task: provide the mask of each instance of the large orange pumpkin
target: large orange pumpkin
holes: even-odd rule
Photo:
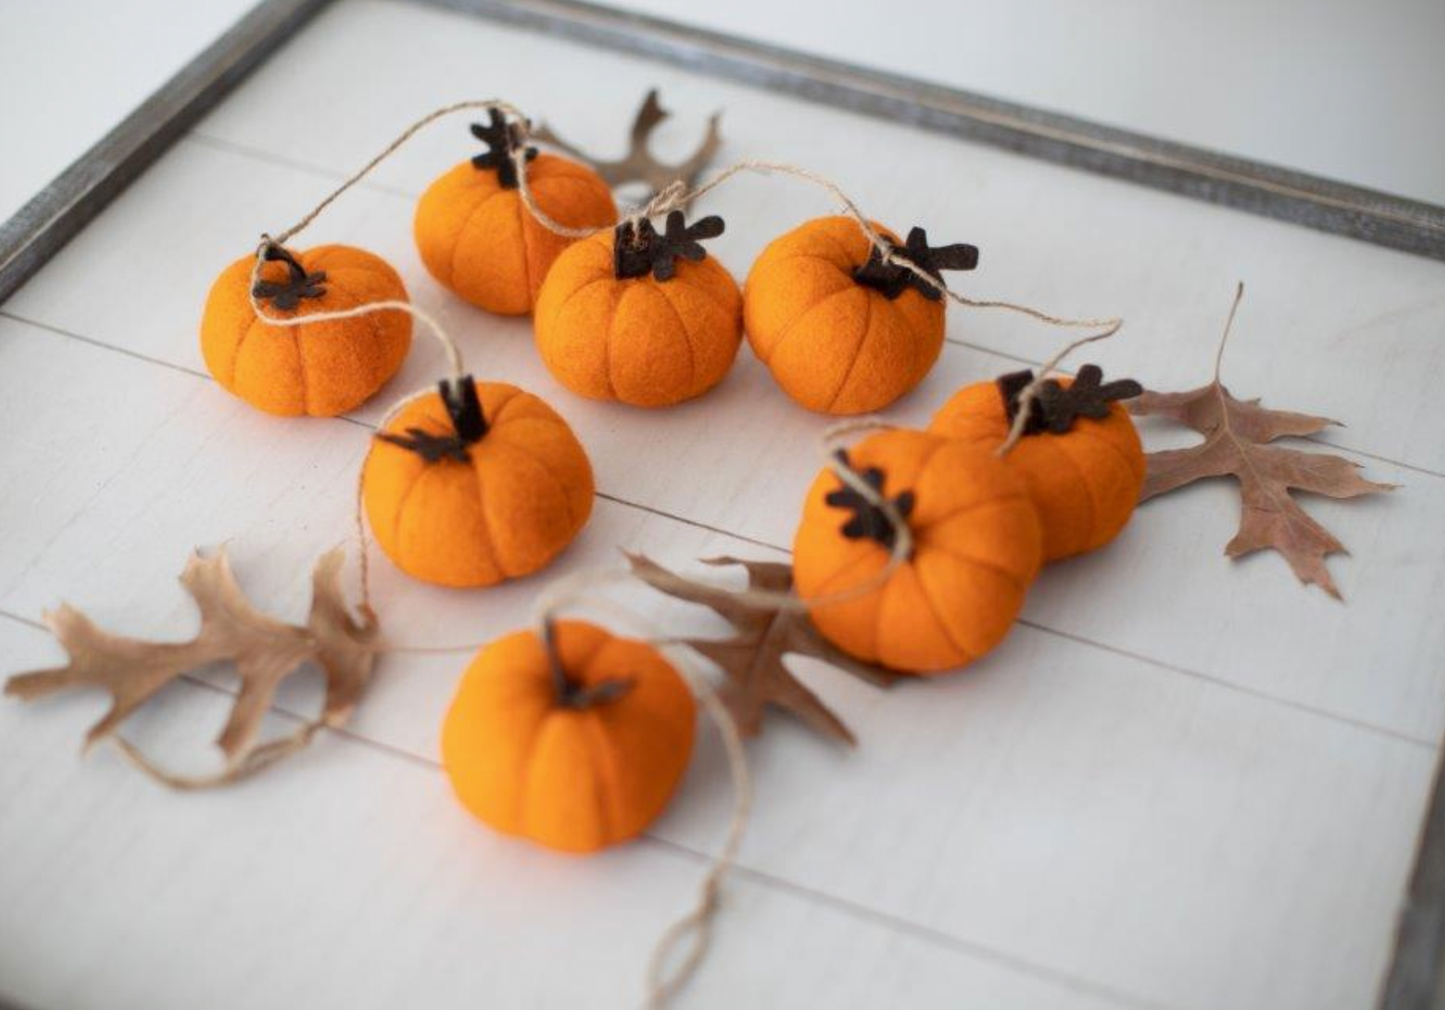
[[[1042,561],[1039,521],[1020,478],[986,448],[901,428],[870,436],[846,453],[846,462],[903,514],[913,538],[913,552],[878,587],[860,591],[886,567],[896,534],[882,512],[827,469],[810,487],[794,543],[794,585],[804,601],[819,601],[809,609],[816,628],[831,642],[857,658],[907,672],[932,673],[962,666],[987,653],[1002,640],[1015,620]],[[862,594],[828,603],[829,598],[852,591]]]
[[[744,325],[750,345],[788,395],[807,409],[832,414],[860,414],[883,408],[914,388],[927,374],[939,356],[944,336],[945,303],[938,291],[904,269],[883,261],[857,222],[845,216],[814,219],[773,241],[756,260],[744,289]],[[966,244],[930,249],[923,229],[913,229],[905,245],[890,231],[875,223],[872,227],[900,253],[927,270],[940,283],[942,269],[972,269],[977,263],[977,249]]]
[[[546,229],[521,202],[513,156],[517,141],[515,127],[505,123],[500,113],[492,109],[490,125],[473,124],[472,133],[489,144],[490,151],[454,167],[431,184],[419,201],[414,222],[414,239],[427,270],[442,284],[462,298],[489,311],[512,316],[530,313],[544,278],[556,258],[573,240]],[[568,159],[528,150],[527,186],[539,206],[552,220],[572,228],[604,227],[617,221],[616,207],[607,184],[591,169]]]
[[[542,288],[535,315],[536,342],[543,360],[558,381],[579,395],[649,407],[668,406],[700,395],[723,379],[735,359],[742,332],[741,294],[733,277],[696,241],[722,233],[723,219],[709,216],[688,228],[679,210],[669,215],[665,233],[660,236],[646,219],[576,243],[559,256]]]
[[[1137,503],[1145,475],[1145,458],[1132,418],[1118,400],[1138,395],[1142,388],[1130,379],[1101,384],[1102,372],[1097,366],[1085,365],[1076,379],[1050,379],[1042,385],[1032,407],[1024,434],[1004,459],[1021,475],[1041,520],[1045,561],[1054,561],[1095,549],[1111,541],[1128,522]],[[1026,371],[961,388],[933,417],[929,431],[995,450],[1004,442],[1015,417],[1018,394],[1034,375]]]
[[[550,645],[532,631],[517,632],[490,643],[479,652],[463,676],[441,730],[442,759],[458,799],[473,814],[498,831],[530,839],[547,847],[574,852],[592,851],[637,836],[662,812],[687,767],[694,741],[697,703],[677,671],[649,644],[613,636],[586,622],[557,621]]]
[[[455,587],[484,586],[537,571],[558,555],[585,525],[593,505],[594,481],[588,457],[567,423],[542,400],[509,384],[473,382],[468,376],[456,388],[444,381],[439,393],[422,395],[404,406],[374,439],[361,475],[363,503],[378,545],[400,569],[424,581]]]
[[[356,408],[397,372],[410,346],[412,321],[408,312],[388,310],[345,319],[286,326],[273,325],[257,317],[249,298],[255,255],[237,260],[218,276],[208,295],[200,330],[201,349],[208,369],[222,387],[262,410],[279,415],[333,416]],[[384,260],[364,250],[342,245],[328,245],[297,253],[270,245],[258,280],[256,295],[266,314],[287,319],[353,308],[367,302],[408,300],[400,275]]]

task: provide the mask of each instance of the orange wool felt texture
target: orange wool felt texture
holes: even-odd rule
[[[380,311],[352,318],[288,326],[272,325],[258,318],[250,299],[254,253],[232,263],[214,282],[205,305],[199,336],[206,366],[222,387],[263,411],[283,415],[333,416],[354,409],[376,392],[398,370],[411,344],[412,322],[410,315],[400,311]],[[302,252],[278,252],[262,266],[258,299],[266,314],[287,319],[353,308],[374,301],[407,301],[407,293],[399,274],[384,260],[364,250],[342,245],[326,245]]]
[[[485,431],[473,440],[459,439],[454,420],[439,393],[427,393],[409,402],[392,417],[369,450],[362,474],[362,500],[376,541],[401,570],[424,581],[455,587],[481,587],[534,572],[549,563],[571,542],[590,517],[594,494],[593,473],[585,451],[566,422],[544,401],[510,384],[468,381],[476,394]]]
[[[555,624],[555,654],[561,669],[554,669],[542,638],[533,631],[517,632],[491,642],[480,651],[465,672],[442,727],[442,760],[459,800],[473,814],[497,831],[528,838],[547,847],[573,852],[588,852],[635,837],[662,812],[687,768],[694,742],[697,705],[686,683],[661,654],[647,643],[616,637],[586,622],[560,621]]]
[[[491,146],[489,153],[461,163],[433,182],[419,199],[414,222],[414,239],[426,269],[441,283],[463,299],[493,313],[524,316],[533,310],[538,292],[555,259],[573,241],[544,227],[523,203],[510,156],[513,135],[494,110],[492,126],[474,125],[473,132]],[[526,184],[537,204],[549,218],[569,228],[603,227],[617,222],[617,210],[607,183],[590,168],[561,157],[540,153],[526,166]]]
[[[857,222],[843,215],[811,220],[771,242],[754,263],[744,289],[745,328],[750,345],[788,396],[809,410],[848,416],[882,409],[917,386],[937,361],[944,337],[945,302],[924,294],[922,285],[874,285],[859,277],[875,251]],[[896,235],[875,223],[872,227],[888,241],[902,248]]]
[[[963,666],[997,646],[1013,624],[1042,562],[1040,523],[1020,477],[987,447],[899,428],[871,436],[847,451],[847,463],[902,513],[914,540],[912,553],[881,584],[850,599],[819,604],[809,610],[815,626],[832,643],[857,658],[905,672],[932,673]],[[825,469],[809,489],[794,543],[794,585],[804,600],[844,593],[876,579],[889,561],[893,539],[883,513]]]
[[[535,315],[536,344],[544,362],[559,382],[578,395],[648,407],[663,407],[699,396],[721,381],[732,365],[742,338],[742,298],[737,284],[727,269],[711,256],[673,261],[664,280],[651,269],[636,275],[618,264],[616,229],[575,243],[558,257],[542,288]]]
[[[1104,418],[1076,417],[1067,431],[1059,433],[1047,430],[1027,432],[1003,458],[1021,476],[1040,518],[1045,561],[1054,561],[1096,549],[1111,541],[1122,530],[1134,512],[1145,477],[1145,456],[1132,419],[1121,403],[1111,402]],[[1011,423],[999,383],[982,382],[960,389],[933,417],[928,431],[994,450],[1006,439]],[[1056,380],[1060,389],[1070,390],[1075,380],[1064,378]]]

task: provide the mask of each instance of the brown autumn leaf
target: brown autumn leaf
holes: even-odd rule
[[[83,613],[67,604],[43,616],[70,657],[67,666],[15,675],[6,682],[5,693],[25,701],[76,688],[101,687],[112,695],[112,707],[86,735],[85,748],[109,737],[147,774],[175,788],[202,788],[237,781],[304,747],[319,728],[344,725],[366,687],[379,645],[375,617],[366,607],[359,622],[350,615],[338,579],[345,552],[338,547],[319,558],[313,571],[313,598],[306,626],[289,625],[255,610],[237,585],[224,549],[207,558],[195,552],[188,561],[180,580],[200,609],[201,626],[193,640],[177,643],[155,642],[114,635],[100,629]],[[166,685],[189,672],[223,660],[233,664],[241,684],[231,715],[217,742],[226,759],[226,767],[215,775],[200,777],[177,776],[158,767],[117,731],[122,722]],[[281,681],[308,663],[319,667],[326,679],[325,701],[318,717],[289,735],[265,742],[257,741],[261,722]]]
[[[1290,492],[1297,490],[1344,499],[1393,489],[1394,485],[1372,482],[1358,475],[1359,465],[1339,456],[1270,445],[1279,438],[1314,434],[1338,422],[1322,417],[1264,408],[1259,399],[1237,400],[1220,381],[1220,362],[1230,329],[1228,323],[1216,357],[1214,379],[1210,384],[1182,393],[1145,392],[1127,405],[1132,414],[1165,416],[1202,434],[1205,440],[1197,446],[1146,454],[1147,472],[1141,502],[1204,478],[1232,476],[1239,482],[1242,506],[1239,530],[1224,550],[1231,558],[1270,548],[1284,556],[1302,583],[1318,585],[1338,600],[1341,596],[1324,561],[1330,553],[1349,553],[1340,541],[1302,509]],[[1242,294],[1242,284],[1235,298],[1235,309]]]
[[[659,103],[657,88],[648,92],[631,128],[629,150],[621,160],[609,161],[593,158],[560,137],[544,123],[532,131],[532,138],[550,145],[590,165],[613,188],[632,182],[643,182],[654,195],[678,179],[690,187],[722,145],[718,126],[720,112],[709,117],[707,131],[702,143],[692,156],[677,165],[659,162],[650,151],[649,140],[654,129],[670,115]]]
[[[728,678],[719,695],[745,737],[759,734],[765,708],[770,705],[787,710],[816,731],[852,746],[857,744],[853,733],[821,700],[788,670],[783,660],[787,653],[817,658],[879,686],[890,686],[900,675],[859,661],[838,650],[819,635],[804,612],[740,601],[736,592],[680,577],[642,555],[626,554],[634,574],[652,587],[671,596],[708,607],[728,621],[738,633],[727,639],[686,639],[682,642],[718,665]],[[702,560],[704,564],[742,566],[748,573],[748,589],[774,593],[788,593],[792,587],[792,571],[787,564],[723,557]]]

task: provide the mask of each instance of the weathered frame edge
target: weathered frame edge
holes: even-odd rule
[[[188,63],[7,220],[0,223],[0,303],[13,293],[235,86],[260,65],[286,40],[332,0],[262,0],[207,48]]]

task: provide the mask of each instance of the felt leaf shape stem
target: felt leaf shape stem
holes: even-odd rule
[[[894,252],[905,257],[940,285],[945,285],[942,270],[969,271],[977,268],[980,253],[976,246],[960,243],[935,248],[928,244],[926,230],[916,226],[911,229],[904,245],[889,242]],[[930,300],[939,301],[943,294],[906,266],[884,260],[876,246],[871,249],[868,261],[854,272],[855,280],[880,291],[890,299],[896,299],[905,290],[911,287]]]
[[[504,189],[516,189],[519,182],[512,153],[523,143],[521,123],[508,123],[500,110],[494,108],[489,110],[489,120],[488,124],[474,123],[469,127],[473,136],[487,144],[488,150],[471,158],[474,168],[495,170],[500,187]],[[538,150],[528,146],[525,151],[525,160],[529,162],[537,158]]]
[[[1208,385],[1180,393],[1145,392],[1127,405],[1132,414],[1165,416],[1205,436],[1198,446],[1146,454],[1147,472],[1141,502],[1208,477],[1233,476],[1239,483],[1242,507],[1239,529],[1224,551],[1233,558],[1266,549],[1276,550],[1286,559],[1301,583],[1318,585],[1337,600],[1342,597],[1324,561],[1330,553],[1348,553],[1343,544],[1299,506],[1290,491],[1299,490],[1341,499],[1392,490],[1395,486],[1362,479],[1355,463],[1339,456],[1289,449],[1268,444],[1282,437],[1312,435],[1337,422],[1323,417],[1264,408],[1259,399],[1237,400],[1220,381],[1220,364],[1230,328],[1228,324],[1215,361],[1214,379]],[[1241,284],[1235,300],[1236,309],[1243,290]]]
[[[897,674],[855,660],[820,637],[804,611],[767,607],[739,600],[736,592],[683,578],[639,554],[626,555],[634,575],[654,588],[678,599],[708,607],[730,623],[737,633],[728,639],[686,639],[682,642],[722,668],[728,680],[718,693],[745,737],[759,734],[765,709],[770,706],[788,711],[818,733],[851,746],[857,745],[853,733],[823,702],[785,667],[784,655],[795,654],[819,659],[876,685],[889,686],[899,678]],[[701,560],[713,566],[741,566],[748,574],[748,589],[772,593],[786,593],[792,590],[792,569],[786,564],[724,557]]]
[[[85,748],[110,737],[147,774],[170,787],[188,789],[221,785],[244,778],[304,747],[319,728],[344,725],[367,685],[379,646],[375,616],[365,607],[359,622],[350,614],[338,580],[345,552],[340,547],[320,556],[313,571],[313,595],[309,617],[304,627],[285,623],[255,610],[237,584],[224,549],[209,557],[193,553],[180,579],[200,611],[202,625],[194,638],[184,643],[156,642],[114,635],[97,627],[84,613],[66,604],[44,616],[47,624],[70,656],[67,666],[14,675],[5,684],[5,694],[29,700],[76,688],[99,687],[111,693],[112,707],[86,735]],[[217,740],[227,766],[216,775],[201,777],[178,776],[155,765],[117,732],[122,722],[168,684],[191,671],[220,662],[233,663],[241,685],[228,722]],[[289,735],[265,742],[258,741],[260,725],[280,682],[306,664],[319,666],[327,682],[321,714]]]
[[[1130,379],[1113,380],[1107,383],[1102,382],[1103,371],[1098,365],[1088,364],[1080,368],[1073,382],[1065,385],[1054,379],[1045,380],[1038,388],[1023,429],[1025,435],[1044,433],[1063,434],[1070,432],[1079,416],[1101,421],[1109,416],[1111,402],[1139,396],[1144,390],[1137,381]],[[1006,417],[1011,424],[1016,420],[1021,392],[1035,379],[1032,369],[1002,375],[996,382],[1004,400]]]
[[[533,137],[589,164],[613,188],[632,182],[643,182],[655,194],[679,179],[690,188],[700,173],[715,155],[721,144],[718,122],[721,114],[715,113],[709,117],[706,135],[694,154],[680,163],[670,164],[659,161],[650,153],[649,140],[654,129],[671,114],[660,106],[657,89],[648,91],[631,127],[629,151],[621,160],[607,161],[593,158],[559,136],[546,125],[541,125],[531,132]]]
[[[690,225],[686,224],[682,210],[674,210],[667,215],[664,233],[659,234],[648,218],[619,224],[614,231],[614,274],[617,279],[642,277],[651,272],[657,281],[669,281],[676,275],[676,259],[680,257],[693,262],[701,262],[708,255],[699,240],[719,237],[725,229],[724,219],[716,215],[705,217]]]

